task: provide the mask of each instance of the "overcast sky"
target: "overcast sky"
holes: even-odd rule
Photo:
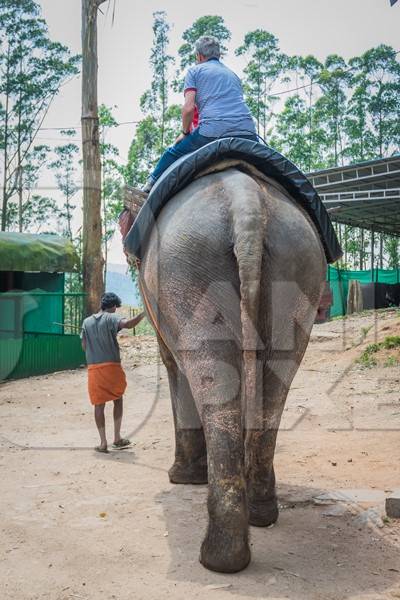
[[[187,0],[116,0],[115,19],[112,25],[112,11],[114,0],[109,0],[101,6],[104,16],[99,14],[98,31],[99,63],[99,102],[115,107],[114,114],[118,122],[133,121],[141,118],[139,99],[150,83],[149,55],[152,43],[152,12],[164,9],[172,26],[170,51],[174,55],[181,42],[181,33],[200,16],[217,14],[223,17],[232,34],[230,51],[224,62],[240,74],[245,59],[234,57],[234,50],[242,41],[246,32],[259,28],[266,29],[278,37],[282,51],[288,54],[314,55],[322,61],[330,54],[337,53],[347,59],[359,54],[371,47],[384,43],[400,50],[400,1],[391,8],[389,0],[220,0],[202,0],[198,2]],[[39,0],[52,38],[65,44],[75,53],[80,53],[81,0]],[[43,127],[77,127],[80,123],[80,82],[78,78],[65,85],[50,110]],[[111,141],[118,146],[121,156],[125,161],[134,132],[133,125],[124,125],[113,131]],[[44,143],[57,144],[60,136],[56,131],[43,130],[38,134]],[[110,254],[110,262],[125,262],[118,240],[114,240]]]

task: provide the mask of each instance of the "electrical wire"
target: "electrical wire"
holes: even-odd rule
[[[321,82],[319,79],[315,79],[315,80],[307,84],[295,87],[288,90],[283,90],[275,92],[272,91],[268,94],[271,96],[278,96],[298,91],[312,86]],[[56,131],[74,129],[81,129],[80,125],[75,126],[67,127],[43,127],[39,128],[39,131]],[[140,123],[140,120],[133,120],[131,121],[126,121],[116,124],[115,127],[117,127],[125,125],[136,124]],[[358,67],[350,67],[347,69],[343,70],[343,73],[347,73],[355,70]],[[400,50],[396,50],[393,54],[393,56],[399,55]]]

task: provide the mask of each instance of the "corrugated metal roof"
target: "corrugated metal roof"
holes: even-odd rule
[[[330,215],[333,221],[395,235],[400,235],[400,155],[387,158],[367,161],[361,163],[317,171],[308,174],[308,178],[317,190],[325,206],[329,209],[333,209]]]

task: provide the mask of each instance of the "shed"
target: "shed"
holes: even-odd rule
[[[65,291],[65,274],[79,271],[79,258],[73,245],[70,241],[59,236],[50,234],[40,235],[0,232],[0,380],[23,377],[74,368],[85,362],[79,335],[83,312],[83,294],[79,291],[74,293]]]

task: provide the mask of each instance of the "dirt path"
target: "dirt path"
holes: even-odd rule
[[[0,388],[1,547],[0,554],[1,598],[5,600],[129,599],[142,600],[210,598],[237,600],[251,598],[307,600],[326,599],[371,600],[400,598],[400,522],[381,520],[385,494],[400,488],[400,374],[398,365],[362,370],[353,363],[367,343],[387,336],[399,326],[394,311],[316,326],[304,362],[292,386],[280,433],[276,461],[281,509],[279,524],[266,530],[251,528],[253,559],[248,570],[233,576],[210,573],[198,563],[199,549],[206,522],[206,486],[174,486],[168,483],[167,472],[173,457],[173,435],[166,373],[159,363],[153,337],[136,340],[126,336],[121,340],[129,385],[126,398],[125,433],[131,433],[135,444],[132,449],[98,456],[92,450],[97,438],[86,393],[86,372],[81,370],[3,384]],[[108,409],[109,431],[112,417]]]

